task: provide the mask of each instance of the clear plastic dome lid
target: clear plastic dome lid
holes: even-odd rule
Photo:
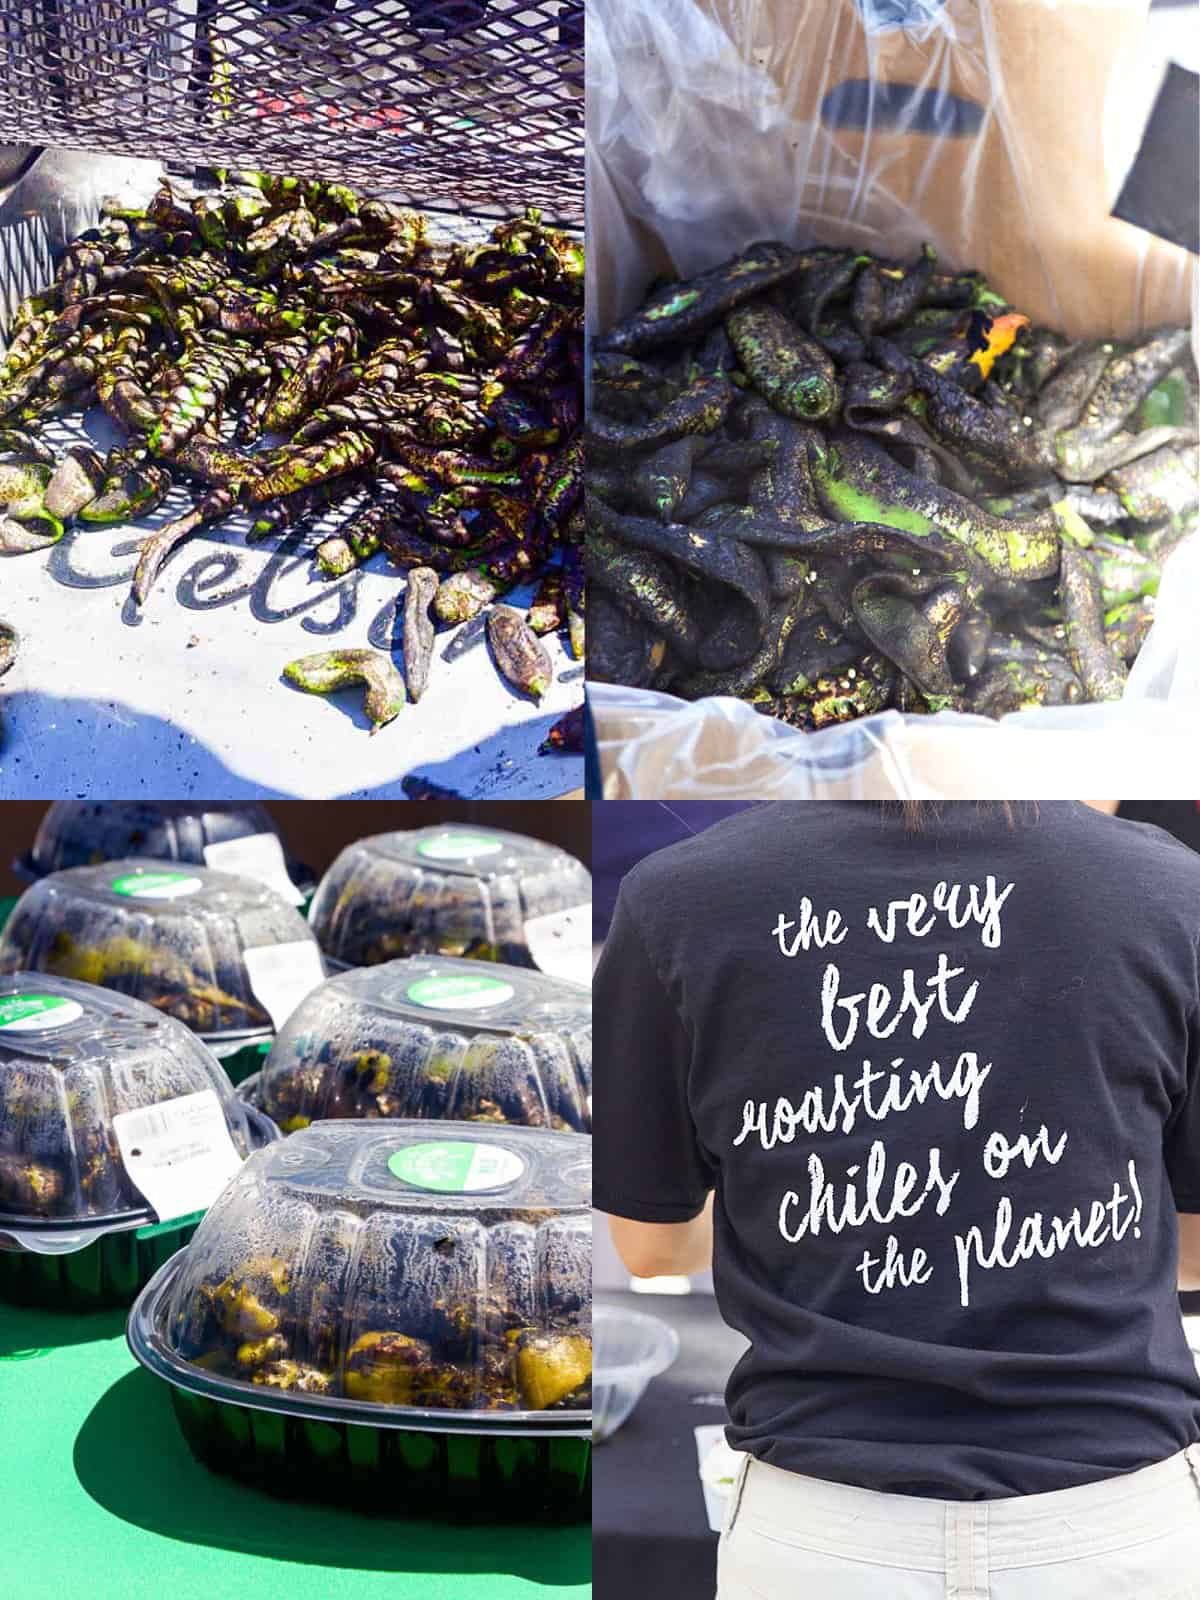
[[[115,990],[166,1012],[203,1036],[217,1040],[270,1032],[325,975],[317,945],[301,913],[259,882],[188,864],[126,860],[64,870],[33,884],[21,897],[0,937],[0,971],[42,971]]]
[[[365,966],[411,955],[438,954],[533,967],[530,928],[555,915],[590,905],[591,879],[583,864],[561,849],[524,836],[492,828],[451,824],[368,837],[342,850],[321,881],[310,910],[310,920],[325,954],[342,965]]]
[[[130,1171],[141,1174],[140,1162],[178,1117],[192,1119],[218,1158],[236,1169],[252,1144],[246,1113],[215,1057],[187,1028],[147,1006],[104,989],[24,971],[0,978],[0,1228],[35,1228],[46,1223],[113,1221],[131,1214],[149,1215],[152,1192],[135,1184]],[[144,1120],[136,1114],[157,1107],[154,1117]]]
[[[22,867],[37,877],[68,868],[130,858],[208,865],[220,870],[246,873],[274,887],[295,903],[299,898],[293,887],[276,825],[263,805],[255,804],[198,804],[186,801],[58,801],[49,806]]]
[[[516,1124],[579,1132],[590,1128],[591,990],[521,968],[436,957],[416,957],[343,973],[311,992],[280,1031],[251,1094],[286,1133],[324,1118],[417,1118]]]
[[[156,1346],[161,1374],[176,1381],[198,1380],[229,1396],[270,1393],[275,1401],[374,1421],[454,1413],[458,1420],[553,1414],[577,1423],[590,1404],[591,1326],[590,1142],[528,1129],[346,1122],[321,1123],[252,1156],[210,1210],[189,1246],[173,1260],[158,1294],[136,1307],[130,1333],[137,1354]]]

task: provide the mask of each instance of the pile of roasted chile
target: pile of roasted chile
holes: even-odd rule
[[[1164,327],[1134,341],[1070,341],[1010,308],[976,272],[943,273],[928,245],[911,265],[825,247],[799,253],[769,241],[690,281],[668,283],[598,341],[592,361],[586,511],[592,618],[589,678],[668,691],[689,699],[732,694],[800,729],[812,730],[892,707],[917,714],[951,708],[995,717],[1024,707],[1117,699],[1152,622],[1161,565],[1197,522],[1197,380],[1186,329]]]
[[[23,301],[0,370],[0,555],[42,551],[62,538],[66,525],[123,523],[157,509],[175,481],[192,489],[193,508],[144,539],[132,585],[133,602],[142,607],[169,556],[195,531],[247,510],[255,517],[248,542],[302,531],[335,507],[347,513],[342,527],[315,549],[319,573],[340,577],[382,550],[408,576],[403,625],[405,676],[379,651],[335,652],[288,665],[287,681],[317,694],[362,682],[371,723],[380,727],[427,686],[436,625],[460,624],[483,612],[496,667],[517,691],[540,700],[554,674],[542,637],[562,629],[576,658],[583,655],[582,245],[527,211],[472,247],[433,242],[423,216],[331,183],[225,173],[221,190],[184,197],[166,181],[144,210],[105,206],[100,224],[66,249],[51,286]],[[58,455],[41,434],[46,420],[96,404],[122,429],[123,441],[104,458],[84,445]],[[531,580],[540,584],[528,613],[492,604]],[[0,622],[0,673],[11,663],[16,637]]]

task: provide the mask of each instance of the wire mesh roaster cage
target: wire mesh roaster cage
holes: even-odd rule
[[[583,225],[583,0],[0,0],[0,140],[161,158],[163,162],[333,178],[425,208],[497,218],[533,204],[560,225]]]

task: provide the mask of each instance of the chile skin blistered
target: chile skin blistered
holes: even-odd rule
[[[1126,664],[1144,639],[1164,557],[1197,524],[1196,490],[1188,475],[1196,440],[1197,388],[1185,330],[1163,329],[1130,343],[1073,343],[1053,330],[1034,327],[977,273],[940,271],[930,248],[908,263],[823,247],[799,255],[782,277],[747,294],[735,285],[743,259],[655,292],[643,309],[597,341],[589,429],[589,564],[599,608],[599,677],[694,697],[731,693],[799,728],[814,729],[891,705],[905,713],[960,709],[998,716],[1026,705],[1071,703],[1119,694]]]

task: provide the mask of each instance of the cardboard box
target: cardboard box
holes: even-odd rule
[[[593,10],[589,44],[589,318],[596,331],[636,306],[656,273],[686,276],[717,264],[756,239],[830,243],[910,258],[929,239],[948,268],[977,267],[1020,310],[1073,336],[1132,335],[1162,322],[1191,322],[1200,279],[1196,257],[1108,214],[1137,149],[1162,68],[1141,50],[1149,0],[806,0],[608,0]],[[614,797],[1070,796],[1093,791],[1156,798],[1200,793],[1200,640],[1200,551],[1184,550],[1164,578],[1158,623],[1121,703],[1020,713],[997,724],[982,719],[878,717],[814,735],[799,734],[733,700],[685,702],[601,684],[590,687],[607,795]],[[906,31],[886,24],[902,6],[915,21]]]

